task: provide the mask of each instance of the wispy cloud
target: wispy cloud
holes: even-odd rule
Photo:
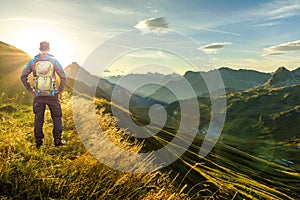
[[[284,43],[277,45],[266,48],[263,49],[265,53],[265,54],[261,55],[263,56],[278,55],[284,54],[286,52],[300,50],[300,40],[296,40],[298,41],[295,41]]]
[[[293,16],[300,15],[300,1],[296,0],[292,0],[288,1],[276,1],[276,3],[273,2],[268,5],[271,8],[267,14],[270,18],[274,19],[285,18]]]
[[[151,13],[158,13],[158,9],[151,8],[153,7],[151,6],[147,6],[147,7]]]
[[[113,14],[120,15],[130,15],[134,14],[134,12],[130,10],[126,9],[122,9],[113,7],[104,7],[103,6],[102,11]]]
[[[300,0],[286,0],[282,1],[276,0],[271,0],[266,3],[262,3],[265,1],[256,1],[259,3],[253,7],[245,8],[237,11],[233,11],[232,10],[233,14],[227,17],[219,19],[216,21],[209,20],[210,24],[205,27],[220,27],[226,25],[241,24],[239,23],[258,24],[253,26],[273,26],[283,22],[281,20],[283,19],[300,16]]]
[[[261,55],[265,57],[267,56],[280,55],[285,54],[282,52],[272,52],[263,54]]]
[[[230,42],[220,42],[216,43],[213,43],[203,46],[198,49],[200,49],[206,52],[207,53],[216,53],[225,46],[228,45],[233,44]]]
[[[137,24],[134,27],[140,30],[144,33],[164,33],[169,32],[169,24],[166,20],[165,18],[161,17],[159,18],[154,18],[146,19],[141,21]]]
[[[252,26],[257,27],[267,27],[279,25],[281,23],[278,21],[273,21],[271,22],[267,22],[254,25]]]
[[[205,28],[195,27],[197,28],[193,28],[197,30],[202,30],[212,32],[226,34],[238,36],[242,36],[242,35],[238,33],[232,32],[223,31],[214,29]]]
[[[277,1],[272,1],[268,3],[264,4],[254,10],[251,10],[252,16],[255,17],[264,18],[262,19],[268,20],[281,19],[300,15],[300,1],[298,0],[291,0],[279,1],[275,0]]]

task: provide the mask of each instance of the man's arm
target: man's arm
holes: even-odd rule
[[[60,63],[56,60],[55,61],[55,71],[58,75],[60,78],[60,85],[58,89],[58,93],[61,93],[63,90],[66,84],[66,81],[67,77],[65,72],[63,68]]]
[[[32,72],[31,64],[35,61],[34,60],[30,60],[26,65],[21,75],[21,80],[23,84],[27,90],[27,91],[31,92],[35,91],[34,90],[31,86],[28,79],[29,74]]]

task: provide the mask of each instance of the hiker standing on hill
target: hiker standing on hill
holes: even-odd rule
[[[44,134],[43,133],[44,114],[46,106],[46,104],[49,108],[51,113],[51,117],[53,121],[53,132],[54,144],[56,147],[64,145],[65,143],[62,139],[62,112],[60,103],[59,99],[59,95],[63,90],[65,86],[66,82],[66,75],[63,68],[60,64],[52,55],[48,53],[50,49],[49,46],[49,42],[44,41],[40,43],[40,53],[27,63],[21,75],[21,79],[26,89],[34,95],[33,110],[35,115],[34,122],[34,134],[36,142],[36,147],[39,149],[43,143]],[[34,86],[32,87],[28,80],[29,73],[33,73],[34,79]],[[56,73],[60,78],[60,84],[57,90],[55,86],[56,78]]]

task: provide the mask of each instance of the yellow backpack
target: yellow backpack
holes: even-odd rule
[[[53,63],[49,61],[39,61],[37,62],[36,63],[36,75],[34,79],[35,81],[35,91],[39,93],[42,96],[50,96],[52,90],[53,91],[55,88],[55,77],[52,77],[53,73]]]

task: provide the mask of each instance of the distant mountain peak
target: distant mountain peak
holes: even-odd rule
[[[87,71],[85,69],[78,65],[78,63],[74,62],[71,63],[71,64],[66,67],[65,68],[66,73],[69,78],[76,79],[76,76],[79,70]],[[89,72],[85,72],[88,73],[89,75]]]
[[[275,82],[276,81],[283,81],[289,78],[291,78],[292,75],[293,77],[293,73],[287,69],[283,66],[281,67],[279,67],[274,73],[271,78],[273,78]]]
[[[275,74],[284,73],[289,73],[290,72],[286,67],[282,66],[280,67],[275,71],[274,76]]]
[[[264,85],[266,87],[276,88],[279,87],[289,86],[297,84],[300,84],[300,77],[297,73],[293,71],[289,71],[286,67],[282,66],[277,69],[272,76]]]
[[[72,70],[77,71],[81,68],[80,67],[76,62],[72,62],[71,64],[66,67],[65,68],[66,71],[71,71]]]

